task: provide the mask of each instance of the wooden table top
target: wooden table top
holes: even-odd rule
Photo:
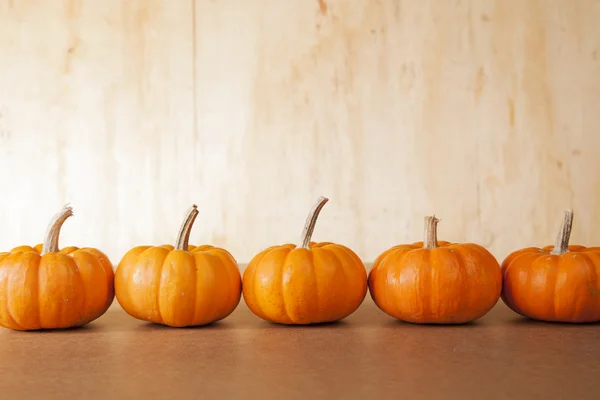
[[[356,313],[339,323],[312,327],[285,327],[264,322],[250,312],[242,300],[237,310],[226,320],[203,328],[174,329],[134,320],[115,305],[101,318],[86,327],[72,330],[41,332],[17,332],[0,328],[0,391],[2,399],[109,399],[144,398],[161,399],[207,398],[312,399],[318,398],[363,399],[430,399],[435,398],[458,399],[568,399],[600,399],[600,325],[569,325],[532,322],[515,315],[500,302],[487,316],[472,324],[464,326],[422,326],[399,322],[383,314],[368,297]]]

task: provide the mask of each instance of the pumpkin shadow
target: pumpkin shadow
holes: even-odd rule
[[[395,319],[387,323],[388,326],[400,326],[411,329],[419,329],[423,328],[428,329],[434,328],[443,329],[469,329],[485,325],[477,320],[464,323],[443,323],[445,324],[437,323],[416,323]]]
[[[551,327],[552,326],[558,327],[573,328],[593,326],[600,326],[600,321],[594,322],[569,322],[553,321],[549,321],[537,320],[526,317],[518,317],[508,321],[511,325],[526,326],[536,326],[540,327],[545,326]]]
[[[199,330],[219,330],[226,329],[226,324],[217,321],[204,325],[196,326],[174,327],[166,325],[150,322],[146,322],[141,324],[136,327],[136,330],[153,331],[176,331]]]
[[[99,327],[92,324],[86,324],[86,325],[74,327],[65,328],[45,329],[32,330],[20,331],[12,331],[21,334],[42,334],[63,333],[75,333],[79,334],[84,333],[93,333],[99,329]]]
[[[346,328],[351,325],[343,320],[337,320],[339,321],[324,322],[320,323],[302,324],[282,324],[273,322],[265,321],[268,327],[287,329],[306,329],[331,328],[333,329]]]

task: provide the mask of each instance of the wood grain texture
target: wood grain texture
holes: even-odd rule
[[[185,210],[195,201],[201,211],[190,241],[227,247],[240,262],[247,262],[258,251],[271,244],[298,241],[306,213],[318,195],[330,197],[315,232],[315,239],[336,241],[354,248],[364,260],[371,260],[392,244],[421,240],[423,216],[434,213],[441,218],[439,239],[480,242],[500,258],[518,247],[553,243],[564,208],[575,208],[574,243],[600,244],[600,25],[600,1],[471,0],[253,1],[220,0],[100,2],[85,0],[33,2],[0,0],[0,48],[5,60],[0,66],[0,180],[6,189],[0,199],[0,248],[40,241],[49,217],[67,201],[74,205],[76,216],[65,225],[62,243],[98,246],[116,262],[132,245],[173,242]]]

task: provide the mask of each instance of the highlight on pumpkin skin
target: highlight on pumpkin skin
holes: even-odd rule
[[[251,260],[243,274],[243,293],[244,299],[250,310],[259,317],[270,322],[293,325],[301,325],[331,322],[340,320],[350,315],[360,306],[367,292],[367,281],[366,270],[360,258],[348,247],[330,242],[312,242],[311,240],[319,214],[329,199],[320,196],[309,213],[302,233],[299,245],[287,244],[272,246],[259,253]]]
[[[137,246],[127,252],[118,265],[115,274],[115,288],[117,300],[123,309],[130,315],[135,318],[173,327],[200,326],[221,320],[231,314],[239,303],[241,296],[241,277],[236,260],[227,250],[208,245],[198,246],[189,245],[191,230],[199,213],[195,204],[188,211],[180,228],[174,245],[152,246]]]
[[[600,321],[600,247],[587,247],[569,244],[573,222],[573,210],[566,210],[555,244],[541,248],[530,247],[515,251],[507,256],[502,265],[503,281],[502,300],[515,312],[523,316],[540,321],[572,323],[587,323]]]
[[[32,251],[41,254],[43,245],[44,244],[40,243],[34,246],[24,245],[18,246],[10,250],[11,254],[12,253],[20,251],[23,252]]]
[[[0,292],[8,294],[0,300],[0,326],[16,330],[33,330],[70,328],[84,325],[103,315],[112,303],[114,296],[114,284],[112,264],[106,255],[97,249],[89,248],[66,247],[59,251],[58,244],[61,229],[64,222],[73,215],[71,206],[66,206],[54,216],[47,229],[43,245],[15,247],[11,252],[0,254]]]
[[[406,322],[432,324],[458,324],[470,322],[482,317],[492,309],[499,299],[502,285],[500,267],[493,255],[482,246],[471,243],[452,243],[438,240],[437,227],[440,220],[434,216],[425,217],[425,225],[423,242],[397,245],[383,252],[375,261],[368,277],[370,294],[377,306],[389,315]]]

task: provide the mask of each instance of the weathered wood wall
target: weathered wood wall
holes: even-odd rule
[[[434,213],[441,218],[440,233],[444,239],[480,242],[501,258],[517,247],[552,243],[565,208],[574,207],[576,217],[573,239],[584,244],[600,244],[600,1],[592,0],[400,0],[240,1],[0,0],[0,202],[0,248],[40,242],[50,216],[68,201],[77,213],[65,226],[61,244],[98,246],[117,261],[129,247],[139,244],[172,242],[185,210],[195,201],[202,211],[192,235],[193,242],[207,242],[229,248],[241,263],[269,244],[297,240],[307,211],[318,195],[330,196],[314,239],[338,241],[354,248],[367,262],[393,243],[420,240],[424,215]]]

